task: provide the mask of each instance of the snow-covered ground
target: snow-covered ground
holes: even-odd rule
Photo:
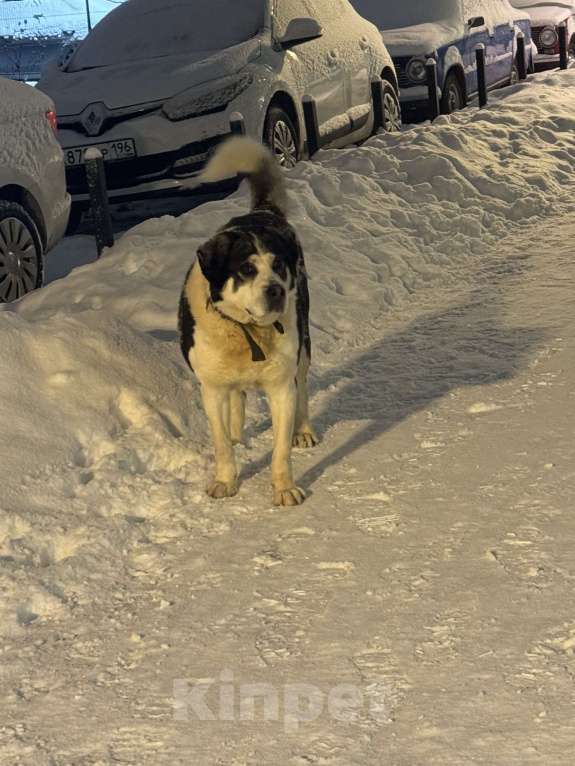
[[[300,509],[272,509],[269,492],[270,423],[260,397],[252,397],[240,494],[229,501],[210,501],[203,492],[211,464],[211,448],[195,382],[181,361],[174,327],[180,284],[199,243],[248,204],[245,193],[205,205],[182,217],[153,219],[129,231],[107,255],[0,313],[0,644],[3,695],[0,699],[0,764],[10,766],[262,766],[266,764],[352,766],[511,766],[571,764],[575,743],[574,469],[575,275],[571,236],[575,234],[575,71],[545,75],[494,98],[488,110],[471,110],[395,136],[381,135],[359,149],[323,153],[289,173],[292,218],[304,242],[311,289],[313,342],[312,409],[322,444],[295,454],[295,474],[310,496]],[[266,704],[251,709],[249,684],[265,684]]]

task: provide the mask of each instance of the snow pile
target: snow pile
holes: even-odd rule
[[[181,284],[198,246],[229,218],[247,209],[247,194],[240,193],[225,201],[207,204],[181,217],[150,220],[127,233],[98,263],[88,265],[0,313],[0,481],[1,633],[16,633],[35,620],[64,615],[88,598],[106,599],[119,569],[138,573],[142,566],[142,524],[146,524],[146,554],[161,568],[161,542],[195,530],[208,537],[229,523],[220,518],[221,506],[208,502],[203,493],[211,452],[197,387],[180,357],[176,334],[176,310]],[[381,333],[381,317],[428,287],[472,280],[469,264],[538,215],[570,208],[572,164],[575,153],[575,74],[552,74],[496,97],[488,110],[472,110],[394,136],[380,135],[358,149],[322,152],[315,163],[303,163],[290,174],[291,218],[303,241],[310,278],[316,386],[328,386],[321,374]],[[269,434],[255,439],[255,447],[269,444]],[[264,493],[256,502],[268,503]]]

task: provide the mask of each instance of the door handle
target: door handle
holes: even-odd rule
[[[368,50],[370,46],[370,42],[367,36],[364,35],[360,38],[359,43],[360,47],[364,50]]]
[[[338,63],[339,57],[337,51],[336,51],[332,49],[328,52],[327,57],[328,63],[331,65],[335,65]]]

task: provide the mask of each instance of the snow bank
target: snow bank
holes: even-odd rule
[[[181,217],[151,220],[131,230],[98,262],[84,267],[0,313],[0,357],[4,366],[0,380],[0,605],[0,633],[16,633],[32,621],[65,615],[81,600],[105,598],[120,567],[137,573],[142,561],[132,554],[142,518],[152,523],[145,542],[161,571],[161,541],[186,533],[217,534],[222,522],[217,507],[202,495],[210,452],[197,386],[181,360],[176,337],[176,310],[181,284],[198,245],[230,217],[246,209],[248,196],[243,191],[226,200],[207,204]],[[394,136],[379,135],[360,148],[319,153],[316,163],[303,163],[290,174],[291,218],[303,240],[310,277],[316,377],[379,333],[385,315],[424,290],[471,278],[470,263],[530,219],[570,203],[568,187],[575,155],[575,72],[548,75],[497,96],[488,110],[471,110]]]

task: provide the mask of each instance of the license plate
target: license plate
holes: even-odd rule
[[[72,147],[64,150],[65,159],[65,163],[67,167],[79,166],[84,164],[84,155],[87,149],[92,148],[96,148],[100,150],[103,156],[104,162],[114,162],[128,159],[136,157],[137,155],[134,139],[121,139],[113,141],[99,143],[90,146]]]

